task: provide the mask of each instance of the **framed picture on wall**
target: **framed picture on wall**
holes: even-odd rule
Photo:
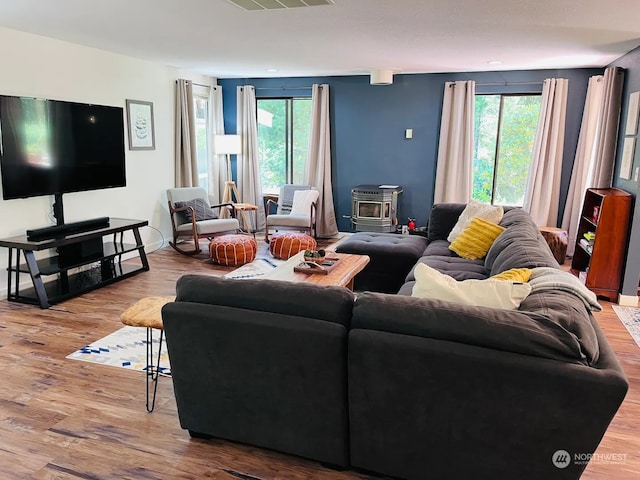
[[[126,105],[128,129],[129,150],[155,150],[155,144],[153,110],[153,103],[144,101],[132,100],[126,99]]]
[[[636,135],[638,126],[638,119],[640,99],[640,91],[631,93],[629,97],[628,109],[626,123],[625,135]]]
[[[620,170],[619,177],[625,179],[631,179],[632,170],[634,153],[636,137],[625,137],[623,145],[623,150]]]

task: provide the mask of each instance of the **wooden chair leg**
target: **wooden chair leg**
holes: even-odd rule
[[[199,243],[199,239],[196,237],[194,241],[194,246],[193,250],[186,250],[181,248],[177,246],[178,242],[177,243],[177,238],[174,237],[174,241],[173,242],[169,241],[169,245],[173,248],[178,252],[184,255],[191,256],[195,255],[201,252],[201,249]]]

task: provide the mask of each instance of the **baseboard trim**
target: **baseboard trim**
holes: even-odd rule
[[[638,296],[628,295],[619,294],[618,300],[618,304],[622,306],[626,306],[637,307],[638,305],[639,298]]]

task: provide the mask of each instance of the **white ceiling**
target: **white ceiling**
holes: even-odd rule
[[[55,38],[222,78],[354,75],[366,74],[373,69],[392,69],[398,73],[448,72],[590,67],[603,67],[640,44],[640,0],[335,0],[333,5],[273,10],[245,11],[225,0],[0,0],[0,26]],[[487,63],[496,60],[504,62],[498,65]]]

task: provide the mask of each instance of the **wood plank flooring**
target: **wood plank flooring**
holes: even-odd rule
[[[352,480],[378,478],[361,472],[331,470],[311,461],[270,451],[224,441],[191,439],[180,427],[170,378],[160,378],[156,411],[149,415],[145,410],[144,377],[142,373],[66,359],[71,352],[120,328],[119,316],[129,306],[144,295],[174,295],[175,281],[186,272],[221,275],[233,269],[211,265],[205,254],[190,258],[178,254],[168,247],[149,254],[150,271],[43,310],[35,307],[0,301],[0,479],[211,479],[230,480],[255,477],[261,479],[323,479]],[[627,459],[621,464],[608,464],[603,460],[590,463],[582,478],[628,480],[640,478],[640,351],[607,303],[603,301],[604,311],[596,315],[630,379],[631,387],[626,399],[598,449],[598,454],[625,454]]]

